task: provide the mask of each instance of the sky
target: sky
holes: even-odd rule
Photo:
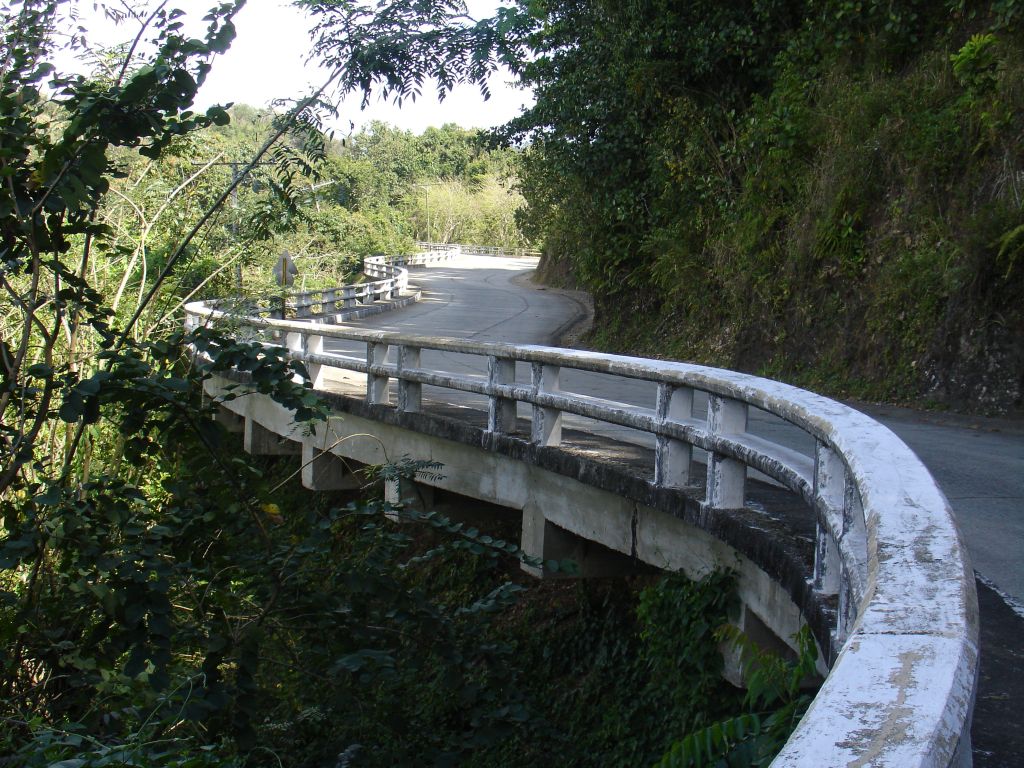
[[[291,7],[283,0],[250,0],[235,19],[237,36],[229,51],[214,61],[212,70],[197,99],[196,108],[203,109],[215,103],[237,102],[263,108],[276,98],[301,97],[326,78],[324,72],[305,62],[311,43],[309,30],[312,24],[298,9]],[[491,99],[485,102],[475,88],[459,87],[439,103],[435,89],[425,88],[422,96],[414,102],[404,102],[401,108],[375,98],[366,110],[360,110],[360,97],[352,97],[342,105],[340,117],[334,126],[340,133],[348,133],[350,121],[358,128],[371,120],[381,120],[418,134],[427,127],[452,122],[467,128],[486,128],[502,124],[519,114],[523,105],[532,101],[528,93],[510,86],[511,74],[498,72],[491,81]],[[90,30],[89,41],[106,45],[126,40],[135,33],[130,26],[115,28],[92,10],[93,2],[80,0],[78,6],[82,24]],[[173,5],[200,19],[216,0],[177,0]],[[476,18],[489,16],[499,0],[468,0],[470,14]],[[64,58],[60,65],[67,66],[71,60]]]

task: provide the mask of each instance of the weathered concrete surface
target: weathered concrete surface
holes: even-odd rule
[[[1024,550],[1024,424],[1003,420],[951,417],[888,407],[853,404],[890,428],[916,452],[937,480],[952,505],[976,570],[999,590],[1024,607],[1024,570],[1019,553]],[[551,344],[584,311],[576,298],[562,292],[535,288],[521,278],[535,268],[536,260],[464,257],[443,266],[413,273],[412,283],[424,290],[423,301],[416,306],[347,325],[395,331],[527,344]],[[564,374],[562,389],[649,407],[655,400],[655,387],[645,382],[628,382],[592,374]],[[767,414],[751,412],[751,431],[812,455],[813,446],[806,436]],[[466,370],[476,363],[470,356],[443,354],[453,370]],[[649,444],[649,439],[627,429],[604,428],[613,437]],[[697,394],[693,415],[703,419],[707,402]],[[483,407],[484,398],[462,395],[464,404]],[[566,427],[582,426],[581,419],[566,416]],[[521,381],[529,374],[521,364],[517,374]],[[694,458],[703,461],[702,451],[696,450]]]
[[[455,493],[523,511],[523,549],[536,557],[560,559],[585,554],[588,541],[650,566],[684,571],[696,579],[717,568],[732,568],[738,575],[740,600],[775,637],[775,642],[793,647],[792,638],[807,620],[825,644],[832,613],[809,586],[812,548],[807,526],[801,527],[800,502],[770,485],[753,484],[749,494],[758,506],[791,513],[788,518],[742,510],[709,511],[702,503],[703,488],[672,489],[655,487],[650,476],[651,456],[642,448],[610,465],[601,453],[531,446],[525,435],[493,435],[485,431],[482,417],[475,425],[432,414],[405,414],[343,395],[327,397],[336,415],[307,435],[290,420],[290,412],[263,395],[250,394],[222,406],[245,420],[247,432],[274,433],[279,453],[297,453],[304,447],[303,461],[307,461],[321,450],[360,464],[380,464],[407,455],[443,464],[444,477],[424,482]],[[229,379],[216,378],[207,382],[206,394],[216,398],[226,391]],[[546,549],[545,536],[569,533],[579,540],[555,541],[555,549]],[[582,564],[599,574],[609,564],[606,557]]]
[[[961,425],[956,420],[897,409],[863,408],[896,431],[926,462],[951,500],[977,571],[1012,601],[1024,602],[1024,571],[1018,560],[1024,538],[1024,432],[1012,424],[976,419]],[[494,259],[478,263],[463,261],[446,270],[417,275],[417,283],[438,297],[425,314],[403,311],[371,322],[372,327],[398,331],[440,333],[484,340],[548,343],[579,314],[579,307],[556,292],[530,290],[521,278],[529,264],[498,265]],[[563,378],[562,388],[607,397],[629,403],[650,404],[655,396],[649,384],[633,381],[625,387],[596,375],[578,374],[581,379]],[[989,734],[975,737],[977,765],[1016,764],[1016,756],[1005,762],[1005,747]],[[791,428],[778,420],[753,412],[750,430],[784,443]],[[987,697],[983,678],[978,711],[982,719],[1000,700]],[[800,435],[789,444],[810,456],[812,446]],[[617,429],[617,438],[642,442],[646,438]],[[465,369],[468,359],[450,355],[452,365]],[[1003,673],[1023,675],[1005,664],[996,677],[1005,679]],[[693,415],[700,417],[707,405],[697,400]],[[1009,686],[1020,697],[1024,685]],[[702,460],[702,451],[694,450],[694,458]],[[566,417],[567,425],[573,425],[576,417]],[[467,406],[474,396],[466,395]],[[536,322],[520,322],[525,317]]]
[[[778,384],[733,373],[631,359],[523,347],[514,357],[533,362],[533,380],[540,383],[543,397],[533,394],[535,427],[538,410],[550,409],[559,418],[562,410],[595,415],[650,431],[656,427],[641,411],[591,406],[577,394],[563,394],[557,366],[582,367],[617,375],[645,375],[666,383],[708,389],[732,408],[737,399],[771,409],[802,426],[844,456],[864,502],[870,543],[867,581],[854,596],[870,601],[830,678],[833,693],[806,717],[784,755],[802,765],[821,758],[828,764],[883,762],[888,765],[945,763],[954,752],[965,753],[966,745],[953,723],[963,723],[972,699],[977,640],[964,635],[965,628],[976,627],[973,584],[957,546],[943,498],[911,453],[886,430],[830,401]],[[609,509],[612,517],[574,514],[571,503],[558,508],[565,489],[543,493],[544,479],[532,478],[543,503],[537,505],[561,527],[623,551],[622,512],[615,504],[590,504],[590,508]],[[747,438],[738,445],[733,436],[744,427],[734,418],[708,419],[710,439],[674,426],[668,434],[695,440],[714,454],[714,462],[757,456],[758,447]],[[564,466],[547,467],[542,462],[555,455],[555,465],[564,464],[566,452],[536,446],[537,439],[519,465],[538,466],[571,477]],[[772,473],[810,499],[810,473],[801,468],[799,476],[783,480],[774,459],[754,462],[762,471]],[[864,685],[861,668],[882,669],[895,665],[903,671],[890,675],[889,684]],[[489,355],[510,354],[461,342],[436,341],[435,348]],[[708,490],[708,504],[700,504],[695,526],[710,529],[705,513],[722,514],[716,494]],[[247,419],[281,435],[279,414],[249,413]],[[806,617],[814,614],[783,573],[775,578],[803,608]],[[575,473],[587,486],[599,489],[610,473],[591,469],[587,478]],[[387,424],[394,411],[371,405],[369,416]],[[638,510],[633,509],[630,550],[636,554]],[[873,715],[854,719],[866,728],[838,725],[861,710]],[[421,347],[431,341],[413,336],[391,342]],[[503,435],[492,435],[489,457],[501,452]],[[437,435],[412,424],[417,433],[406,432],[406,443],[417,443],[417,434]],[[808,461],[793,452],[781,460],[804,466]],[[386,402],[386,390],[374,386],[374,402]],[[754,540],[769,540],[765,531],[753,526]],[[361,337],[385,350],[379,339],[371,334]],[[451,386],[443,376],[421,379]],[[619,496],[634,489],[620,485],[615,488]],[[853,733],[869,733],[875,738],[871,743]],[[837,742],[835,728],[851,736]],[[452,456],[453,465],[473,467]],[[396,418],[417,417],[421,414],[396,414]],[[391,375],[374,368],[374,377]],[[643,493],[626,497],[641,502]],[[832,490],[827,499],[841,499]]]

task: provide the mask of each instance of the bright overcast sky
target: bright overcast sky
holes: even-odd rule
[[[300,97],[325,79],[321,71],[305,62],[311,43],[309,29],[312,25],[299,10],[288,5],[285,0],[250,0],[235,19],[238,34],[229,51],[214,61],[212,71],[200,92],[196,106],[201,109],[215,103],[237,102],[262,107],[277,98]],[[529,93],[509,86],[511,75],[498,73],[491,82],[491,99],[485,102],[476,89],[460,86],[440,104],[434,91],[424,90],[424,94],[414,102],[405,102],[401,108],[376,100],[361,112],[358,97],[343,105],[337,128],[347,134],[350,121],[358,127],[371,120],[381,120],[418,133],[428,126],[453,122],[465,127],[490,127],[502,124],[518,114],[522,106],[530,101]],[[133,29],[125,24],[112,36],[108,26],[93,17],[89,0],[78,2],[83,24],[93,32],[89,38],[95,43],[111,44],[130,37]],[[215,0],[179,0],[169,5],[179,7],[199,20],[213,4]],[[470,14],[477,18],[490,16],[499,0],[468,0]]]

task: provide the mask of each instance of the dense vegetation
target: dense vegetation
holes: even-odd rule
[[[537,95],[537,105],[500,132],[506,140],[531,142],[521,183],[529,205],[523,218],[528,235],[544,242],[550,279],[574,279],[594,293],[597,306],[595,344],[648,354],[660,354],[759,372],[835,393],[872,398],[938,402],[985,412],[1020,408],[1024,377],[1024,48],[1020,34],[1024,7],[1018,0],[924,2],[920,0],[751,0],[735,3],[638,0],[631,2],[550,0],[520,5],[535,16],[524,44],[535,56],[518,70]]]
[[[409,252],[417,239],[521,247],[524,242],[513,217],[523,198],[512,191],[514,150],[487,150],[478,133],[449,125],[414,135],[382,123],[372,123],[340,141],[321,134],[314,124],[306,135],[279,142],[234,193],[186,267],[177,274],[178,294],[205,297],[268,291],[272,284],[271,267],[284,249],[292,255],[299,270],[296,289],[338,285],[356,278],[367,254]],[[116,229],[116,246],[127,261],[111,260],[106,268],[123,274],[113,308],[118,309],[125,291],[139,291],[163,256],[173,249],[183,226],[193,224],[242,170],[253,153],[276,129],[275,113],[236,104],[224,117],[231,122],[195,132],[171,142],[158,159],[141,158],[133,152],[117,152],[118,174],[99,217]],[[286,183],[280,172],[281,164],[297,166],[304,172]]]
[[[386,519],[397,512],[369,495],[346,504],[296,489],[294,467],[241,454],[213,418],[218,404],[199,397],[203,381],[216,370],[242,369],[255,387],[312,423],[325,415],[303,369],[278,348],[234,340],[216,329],[181,330],[180,305],[191,296],[259,288],[271,259],[286,246],[305,264],[320,256],[320,280],[343,275],[361,254],[405,247],[416,236],[517,244],[506,172],[515,152],[484,152],[471,134],[449,126],[416,137],[378,124],[335,145],[320,130],[328,84],[360,85],[370,58],[358,24],[345,39],[359,55],[318,91],[276,115],[240,108],[189,109],[215,58],[231,44],[238,2],[217,5],[198,34],[185,33],[181,14],[162,2],[149,14],[127,13],[139,36],[91,78],[57,72],[49,62],[65,21],[61,2],[27,0],[0,4],[0,289],[4,297],[0,327],[0,645],[0,764],[20,767],[535,764],[554,755],[558,764],[683,764],[706,747],[762,762],[778,746],[807,702],[798,689],[814,655],[793,668],[761,658],[747,697],[720,685],[718,648],[732,598],[731,577],[718,573],[697,584],[674,578],[635,585],[552,586],[511,613],[522,552],[513,544],[433,514],[410,517],[410,527]],[[478,80],[502,54],[483,53],[468,40],[446,51],[449,78]],[[377,61],[373,71],[414,81],[443,64],[430,47],[425,60]],[[445,4],[396,3],[396,15],[366,16],[365,31],[444,10]],[[392,57],[418,50],[414,34],[389,41]],[[380,475],[444,469],[400,462],[380,469]],[[326,3],[318,10],[327,21],[356,6]]]

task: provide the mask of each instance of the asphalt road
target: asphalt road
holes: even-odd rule
[[[851,402],[893,430],[921,457],[951,501],[976,572],[1020,614],[1024,616],[1024,570],[1019,559],[1024,546],[1024,423],[929,413]],[[533,286],[528,279],[536,260],[464,256],[457,261],[412,272],[411,282],[423,289],[423,300],[413,306],[351,322],[347,324],[401,332],[529,344],[552,344],[584,311],[580,302],[569,293]],[[594,374],[563,372],[562,389],[652,408],[655,396],[654,384],[628,381]],[[767,413],[752,412],[750,430],[811,455],[813,443],[807,436]],[[481,359],[457,354],[423,352],[423,366],[484,376]],[[599,426],[582,418],[565,416],[566,426],[581,427],[640,444],[650,444],[650,436],[618,427]],[[458,402],[468,407],[485,407],[483,398],[465,394]],[[528,382],[529,371],[521,365],[516,379]],[[361,357],[363,349],[335,347]],[[698,401],[695,409],[698,415],[704,406]]]

